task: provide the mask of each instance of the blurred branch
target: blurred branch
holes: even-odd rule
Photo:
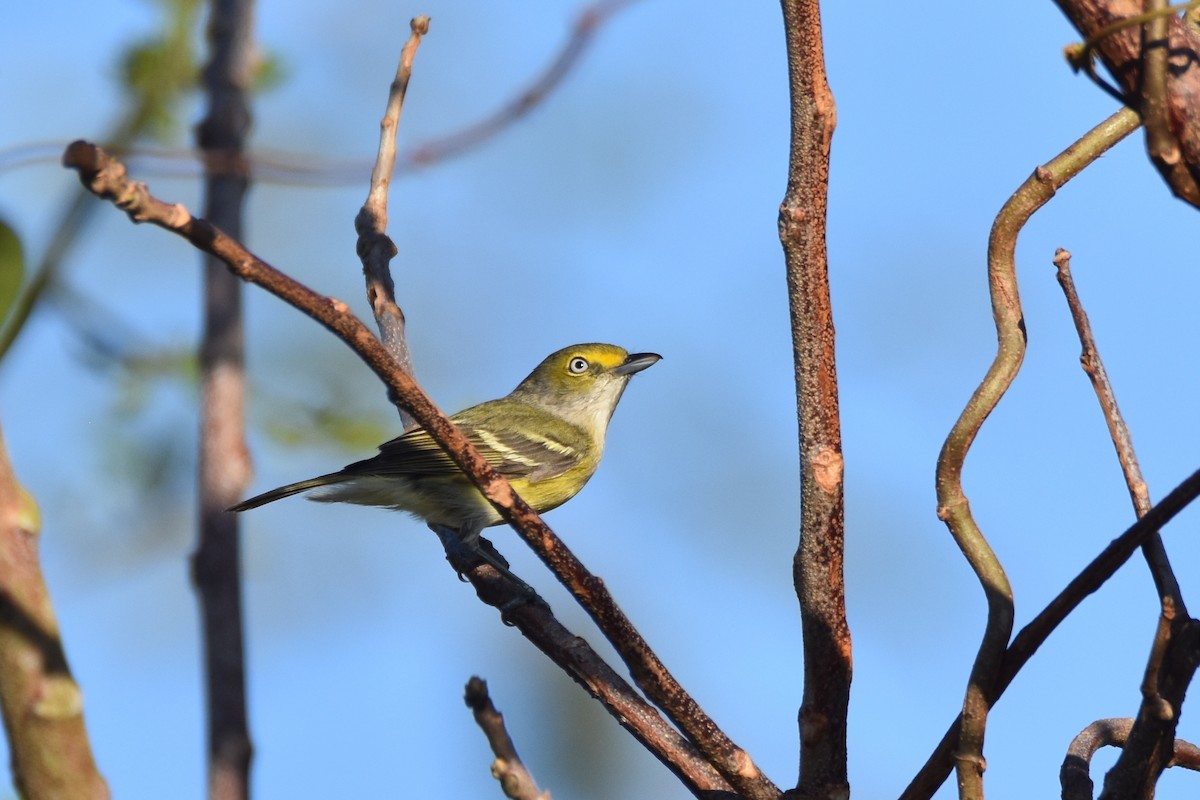
[[[398,253],[396,246],[386,232],[388,215],[388,191],[395,164],[397,134],[399,121],[416,51],[429,28],[429,17],[416,17],[410,22],[411,34],[402,51],[395,78],[391,85],[385,114],[380,124],[380,138],[377,159],[372,172],[368,196],[355,220],[355,227],[358,237],[356,250],[362,262],[368,300],[376,320],[382,342],[406,373],[413,374],[412,360],[405,333],[405,318],[395,299],[395,288],[389,265],[390,259]],[[414,424],[411,415],[401,409],[402,426],[406,429]]]
[[[128,180],[123,166],[94,145],[81,141],[73,143],[64,155],[64,165],[78,171],[84,187],[125,210],[134,222],[150,222],[183,237],[200,249],[220,258],[235,275],[270,292],[320,323],[346,343],[387,386],[393,401],[407,409],[438,443],[589,614],[626,663],[638,686],[658,705],[737,792],[750,799],[778,797],[778,790],[758,769],[746,752],[737,747],[682,687],[653,652],[615,602],[601,580],[590,573],[556,535],[485,460],[342,301],[320,295],[260,260],[210,222],[191,216],[181,204],[169,205],[151,196],[144,185]]]
[[[1149,537],[1157,533],[1172,519],[1200,495],[1200,469],[1189,476],[1140,519],[1114,540],[1073,579],[1038,615],[1019,632],[1007,649],[996,682],[988,697],[989,703],[995,703],[1016,675],[1053,631],[1085,598],[1099,589]],[[959,738],[961,714],[951,725],[925,764],[901,795],[901,800],[927,800],[943,783],[953,767],[953,752]]]
[[[126,54],[125,81],[134,98],[104,140],[108,148],[117,153],[129,150],[138,138],[161,122],[186,89],[195,83],[190,42],[198,0],[162,4],[170,10],[161,39],[153,39]],[[14,344],[28,319],[47,291],[55,285],[65,259],[83,232],[96,208],[85,195],[73,194],[65,203],[51,234],[48,246],[16,302],[11,315],[0,323],[0,362]],[[170,59],[169,67],[157,62],[151,68],[138,70],[131,65],[148,61],[137,56],[145,53],[160,53]],[[24,150],[44,149],[49,159],[61,151],[61,145],[33,145],[2,151],[9,157]],[[4,155],[0,155],[0,170],[22,165],[19,156],[15,164],[3,165]]]
[[[1147,147],[1152,160],[1175,196],[1200,207],[1200,114],[1195,113],[1200,107],[1200,29],[1175,16],[1177,10],[1193,7],[1193,3],[1172,7],[1158,0],[1056,0],[1056,4],[1087,42],[1071,60],[1074,65],[1092,72],[1091,53],[1096,52],[1120,86],[1120,98],[1147,120]]]
[[[612,17],[636,0],[599,0],[579,13],[566,41],[557,55],[532,83],[494,113],[453,133],[437,137],[410,150],[400,169],[414,169],[457,156],[477,147],[524,117],[541,103],[569,75],[592,42],[597,31]]]
[[[506,797],[516,800],[550,800],[550,793],[542,792],[518,755],[514,744],[506,729],[503,716],[495,707],[489,695],[487,683],[480,678],[473,676],[466,685],[464,700],[467,706],[472,709],[474,719],[486,737],[495,757],[492,767],[492,774],[499,782]]]
[[[1095,721],[1077,735],[1070,745],[1060,771],[1060,780],[1063,800],[1092,800],[1094,786],[1089,774],[1091,759],[1099,749],[1106,746],[1125,747],[1134,721],[1127,718],[1113,718]],[[1200,748],[1184,740],[1176,740],[1168,767],[1176,766],[1195,771],[1200,771]]]
[[[51,602],[38,562],[40,527],[39,513],[33,497],[19,484],[0,435],[0,705],[8,741],[13,778],[19,795],[30,798],[75,798],[85,800],[108,798],[111,794],[94,761],[84,723],[82,695],[69,670]]]
[[[804,692],[799,715],[800,750],[798,783],[793,793],[806,798],[837,798],[849,795],[847,771],[847,726],[852,647],[845,610],[843,458],[840,427],[834,328],[829,290],[826,233],[830,145],[836,123],[836,106],[826,78],[819,2],[815,0],[782,0],[788,63],[791,107],[791,139],[787,189],[779,214],[779,233],[785,256],[791,324],[799,427],[801,518],[799,542],[793,561],[793,579],[800,607],[804,652]]]
[[[492,113],[455,131],[433,137],[398,154],[392,175],[410,174],[441,161],[457,157],[481,146],[527,116],[546,101],[578,65],[602,27],[636,0],[599,0],[581,11],[562,46],[541,73],[527,86]],[[311,154],[266,150],[245,154],[245,161],[253,172],[256,183],[314,186],[357,185],[369,164],[362,159],[334,161]],[[128,151],[109,148],[114,152],[123,152],[131,168],[156,176],[187,177],[196,175],[197,153],[185,150],[139,146]],[[34,142],[0,149],[0,172],[46,160],[57,160],[64,148],[63,142]],[[209,165],[210,172],[221,167],[214,160]]]
[[[204,325],[200,347],[200,423],[198,477],[198,543],[192,558],[192,577],[200,597],[203,625],[208,731],[208,793],[213,800],[241,800],[249,796],[249,775],[252,747],[247,721],[241,586],[239,517],[223,511],[243,496],[252,472],[245,440],[245,372],[241,282],[211,253],[204,258]],[[239,163],[251,120],[247,95],[253,71],[253,0],[213,0],[207,31],[212,57],[203,74],[210,108],[197,130],[198,142],[208,162]],[[249,182],[243,163],[241,169],[207,175],[205,183],[206,216],[235,237],[240,236],[242,207]]]
[[[961,798],[982,798],[985,763],[983,753],[984,735],[992,698],[1013,626],[1013,600],[1011,587],[1002,566],[975,521],[962,486],[962,470],[968,452],[980,428],[1010,386],[1024,359],[1026,336],[1017,283],[1015,259],[1016,240],[1027,220],[1053,196],[1059,188],[1139,125],[1137,115],[1124,108],[1085,135],[1058,156],[1037,169],[1008,200],[995,219],[989,239],[988,256],[989,289],[998,341],[997,353],[987,373],[947,437],[938,459],[936,482],[939,514],[982,584],[989,608],[986,628],[970,676],[963,707],[960,739],[954,756]]]

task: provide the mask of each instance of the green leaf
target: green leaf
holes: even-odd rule
[[[14,229],[2,220],[0,220],[0,325],[6,319],[20,291],[24,275],[24,258],[22,245]]]

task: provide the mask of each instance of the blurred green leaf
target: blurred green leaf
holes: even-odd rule
[[[24,276],[24,260],[23,249],[19,238],[14,229],[0,219],[0,325],[5,321],[19,294]]]
[[[274,414],[261,424],[264,432],[279,443],[292,447],[331,444],[346,452],[356,453],[371,450],[398,433],[393,419],[391,427],[372,413],[351,407],[326,405],[315,407],[294,405],[283,413]]]

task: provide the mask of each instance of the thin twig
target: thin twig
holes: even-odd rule
[[[388,192],[395,164],[398,126],[416,52],[429,27],[429,17],[421,16],[410,21],[411,35],[402,49],[396,75],[391,85],[385,113],[380,125],[380,138],[377,157],[372,173],[367,199],[355,219],[355,227],[358,237],[356,250],[362,262],[367,294],[384,345],[408,374],[413,374],[412,360],[405,333],[405,318],[395,299],[395,288],[389,265],[391,258],[397,254],[397,248],[386,232],[388,216]],[[401,409],[402,426],[407,429],[413,422],[412,417]]]
[[[240,557],[240,524],[237,516],[223,511],[243,496],[252,474],[245,439],[245,373],[241,282],[210,254],[204,260],[204,322],[200,348],[200,426],[198,472],[198,540],[192,559],[192,578],[200,597],[203,627],[208,733],[208,790],[211,800],[243,800],[249,796],[252,749],[247,718]],[[253,70],[253,0],[219,0],[211,4],[208,34],[211,58],[203,73],[210,108],[197,130],[198,143],[207,156],[206,163],[241,164],[242,170],[224,169],[205,178],[206,215],[235,236],[240,235],[242,206],[248,185],[247,171],[241,157],[251,119],[247,93]]]
[[[434,138],[411,149],[406,155],[402,169],[415,169],[462,154],[478,146],[522,118],[539,105],[571,72],[592,42],[599,28],[620,11],[632,4],[636,0],[602,0],[585,8],[577,17],[566,42],[552,61],[531,84],[492,114],[456,132]]]
[[[1172,519],[1200,495],[1200,469],[1189,476],[1140,519],[1114,540],[1073,579],[1040,613],[1016,635],[1007,650],[995,684],[988,699],[994,704],[1023,667],[1054,630],[1085,598],[1099,589],[1151,535],[1157,533]],[[949,727],[923,767],[900,796],[901,800],[927,800],[942,784],[953,768],[953,752],[957,742],[962,719],[961,714]]]
[[[1145,541],[1142,552],[1150,568],[1160,600],[1161,612],[1142,684],[1142,701],[1130,740],[1105,782],[1121,786],[1124,793],[1136,796],[1151,795],[1159,775],[1169,762],[1178,716],[1177,697],[1166,687],[1186,686],[1195,667],[1186,654],[1189,630],[1196,623],[1188,618],[1181,591],[1160,536],[1154,534]],[[1140,470],[1129,431],[1119,410],[1114,393],[1095,342],[1087,315],[1077,294],[1070,270],[1070,253],[1060,248],[1053,259],[1082,345],[1081,362],[1095,389],[1138,517],[1143,517],[1150,507],[1149,492]]]
[[[939,516],[946,524],[983,587],[989,612],[986,627],[971,673],[963,705],[963,724],[955,757],[960,795],[965,800],[980,800],[983,796],[984,738],[991,697],[1013,626],[1013,592],[1004,570],[975,521],[961,483],[965,458],[980,428],[1010,386],[1023,360],[1027,340],[1016,278],[1015,252],[1017,237],[1028,219],[1055,194],[1056,190],[1139,125],[1137,114],[1123,108],[1040,168],[1013,194],[996,217],[989,239],[988,254],[989,288],[999,347],[990,368],[947,437],[938,459],[936,481]]]
[[[826,77],[819,1],[815,0],[782,0],[789,75],[791,110],[791,140],[787,190],[779,213],[779,233],[785,256],[791,322],[799,434],[801,517],[799,544],[793,560],[793,579],[800,608],[804,655],[803,699],[799,715],[799,777],[794,793],[805,798],[833,798],[849,796],[847,769],[847,720],[852,664],[852,643],[845,610],[844,563],[844,462],[841,439],[834,331],[829,285],[826,234],[830,146],[836,122],[836,105]]]
[[[134,222],[150,222],[187,239],[197,247],[220,258],[239,278],[264,288],[326,327],[351,347],[388,388],[393,401],[404,406],[542,560],[591,617],[623,659],[639,687],[678,726],[704,756],[739,793],[750,800],[778,797],[778,789],[705,713],[675,679],[622,612],[600,579],[590,573],[565,545],[432,402],[358,318],[341,301],[318,294],[265,263],[206,220],[191,216],[182,205],[164,203],[150,195],[145,185],[128,180],[123,166],[91,143],[77,141],[64,153],[64,165],[77,170],[84,187],[124,209]]]
[[[492,767],[492,774],[500,784],[505,796],[514,800],[550,800],[550,794],[539,789],[534,779],[520,758],[505,725],[503,716],[495,707],[490,697],[486,681],[474,675],[466,685],[464,699],[467,706],[472,710],[475,721],[483,732],[495,757]]]
[[[40,520],[35,499],[19,484],[0,435],[0,701],[15,787],[20,796],[31,798],[77,798],[81,800],[105,800],[111,794],[94,761],[84,721],[82,695],[69,670],[54,612],[38,559]]]
[[[1137,517],[1144,516],[1151,506],[1148,488],[1143,476],[1133,447],[1131,434],[1118,406],[1113,389],[1097,347],[1087,314],[1079,298],[1070,269],[1071,254],[1060,247],[1054,258],[1058,280],[1066,298],[1081,344],[1080,363],[1092,384],[1103,413],[1128,489]],[[1147,540],[1143,550],[1160,598],[1170,598],[1177,613],[1188,614],[1181,593],[1160,537],[1156,535]]]

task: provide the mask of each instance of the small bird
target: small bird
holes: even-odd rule
[[[655,364],[662,357],[653,353],[631,353],[610,343],[577,344],[552,353],[506,397],[472,406],[450,417],[493,467],[508,479],[518,494],[539,513],[556,508],[575,496],[593,475],[602,457],[608,424],[631,376]],[[339,471],[280,487],[246,500],[228,509],[237,513],[315,488],[310,500],[379,506],[407,512],[427,522],[432,529],[448,528],[457,532],[463,546],[475,550],[483,528],[501,523],[501,516],[423,428],[415,427],[381,446],[377,456],[351,464]]]

